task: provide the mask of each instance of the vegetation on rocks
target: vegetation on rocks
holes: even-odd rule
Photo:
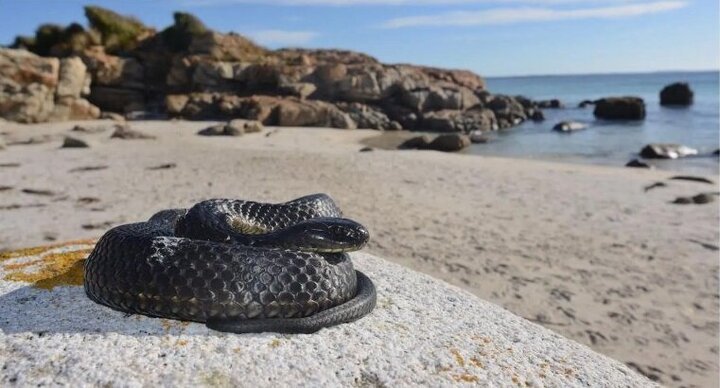
[[[34,37],[22,36],[17,36],[10,48],[22,48],[42,56],[52,56],[63,57],[81,53],[88,46],[100,43],[100,38],[98,34],[93,31],[87,31],[79,24],[73,23],[65,27],[54,24],[43,24],[37,29]]]
[[[110,10],[95,6],[85,6],[85,14],[91,28],[99,32],[103,44],[108,52],[126,52],[135,48],[143,37],[153,32],[136,18],[129,16],[124,16]]]
[[[175,24],[163,30],[160,34],[164,44],[173,52],[187,51],[193,39],[209,32],[206,26],[195,16],[189,13],[175,12],[173,16]]]

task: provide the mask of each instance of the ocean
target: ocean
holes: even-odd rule
[[[654,160],[650,162],[659,168],[687,172],[719,174],[718,157],[706,156],[720,147],[720,101],[719,72],[664,72],[660,73],[509,77],[486,79],[488,90],[494,94],[522,95],[537,100],[557,98],[565,105],[565,109],[544,109],[546,121],[539,123],[528,121],[517,127],[491,134],[493,138],[490,143],[473,145],[470,152],[474,154],[561,161],[565,162],[622,166],[635,157],[643,146],[649,143],[678,143],[697,149],[704,156],[691,157],[675,160]],[[612,122],[595,120],[592,106],[585,108],[576,108],[579,102],[603,97],[624,95],[641,97],[645,100],[647,112],[646,120],[637,122]],[[687,108],[669,108],[659,106],[659,92],[664,86],[674,82],[688,82],[694,93],[694,104]],[[557,133],[551,130],[555,124],[564,120],[573,120],[589,124],[589,129],[569,134]]]

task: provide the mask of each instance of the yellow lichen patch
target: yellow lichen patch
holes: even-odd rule
[[[269,346],[272,348],[276,348],[280,346],[281,345],[281,341],[277,339],[273,339],[270,343]]]
[[[40,280],[35,283],[36,287],[50,290],[58,286],[69,285],[82,286],[84,279],[84,261],[86,260],[82,259],[77,261],[66,271],[52,277]]]
[[[455,349],[452,349],[450,350],[454,357],[456,361],[459,366],[464,367],[465,365],[465,361],[464,357],[460,354],[459,350]]]
[[[184,339],[179,339],[176,343],[177,346],[183,346],[187,345],[188,341]]]
[[[54,249],[74,245],[93,245],[97,240],[89,239],[85,239],[83,240],[77,240],[56,244],[13,250],[0,252],[0,261],[4,261],[10,259],[22,257],[40,255]]]
[[[210,387],[233,387],[238,385],[236,381],[229,376],[217,370],[214,370],[210,372],[202,375],[200,385]]]
[[[63,252],[53,252],[51,250],[69,245],[67,243],[59,246],[45,247],[40,250],[32,248],[21,251],[25,254],[21,255],[16,251],[6,253],[5,259],[13,258],[17,259],[28,256],[40,256],[23,262],[9,263],[2,265],[3,270],[6,271],[5,280],[33,283],[36,288],[51,289],[58,286],[73,285],[83,285],[83,266],[84,260],[91,252],[91,248],[80,249]]]
[[[478,358],[474,357],[472,357],[469,362],[475,367],[484,368],[484,364]]]
[[[480,380],[477,376],[465,373],[458,375],[454,375],[452,376],[455,381],[458,382],[476,383]]]

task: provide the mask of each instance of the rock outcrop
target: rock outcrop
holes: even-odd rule
[[[0,117],[8,120],[26,123],[69,120],[93,119],[99,117],[101,111],[82,97],[89,93],[90,77],[86,71],[86,67],[78,57],[59,58],[44,58],[21,49],[0,49]]]
[[[603,98],[596,101],[595,102],[594,116],[600,119],[613,120],[640,120],[644,119],[646,114],[645,103],[641,98],[635,97],[610,97],[608,98]]]
[[[694,94],[688,83],[682,83],[678,82],[665,86],[660,93],[660,104],[664,106],[690,106],[693,102]]]
[[[287,335],[272,333],[245,335],[213,332],[203,324],[127,315],[92,302],[85,294],[82,285],[82,260],[93,246],[91,242],[75,241],[48,247],[5,252],[0,281],[0,341],[3,345],[3,367],[0,371],[0,379],[21,386],[39,385],[218,386],[284,386],[307,385],[320,387],[351,386],[453,386],[457,385],[578,387],[582,386],[625,387],[657,387],[653,382],[622,364],[446,283],[368,254],[352,253],[356,266],[374,281],[378,294],[378,305],[370,314],[355,322],[324,329],[310,335]]]

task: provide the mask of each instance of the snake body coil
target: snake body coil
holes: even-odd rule
[[[368,277],[356,270],[346,252],[359,249],[369,240],[367,230],[356,222],[342,218],[340,211],[329,196],[317,194],[280,204],[271,204],[234,200],[211,200],[198,203],[189,210],[179,209],[161,211],[146,222],[124,225],[111,229],[98,242],[85,263],[85,289],[88,296],[96,302],[124,312],[174,319],[203,322],[211,329],[240,333],[269,331],[291,333],[310,333],[325,327],[358,319],[369,313],[375,306],[376,297],[374,285]]]

